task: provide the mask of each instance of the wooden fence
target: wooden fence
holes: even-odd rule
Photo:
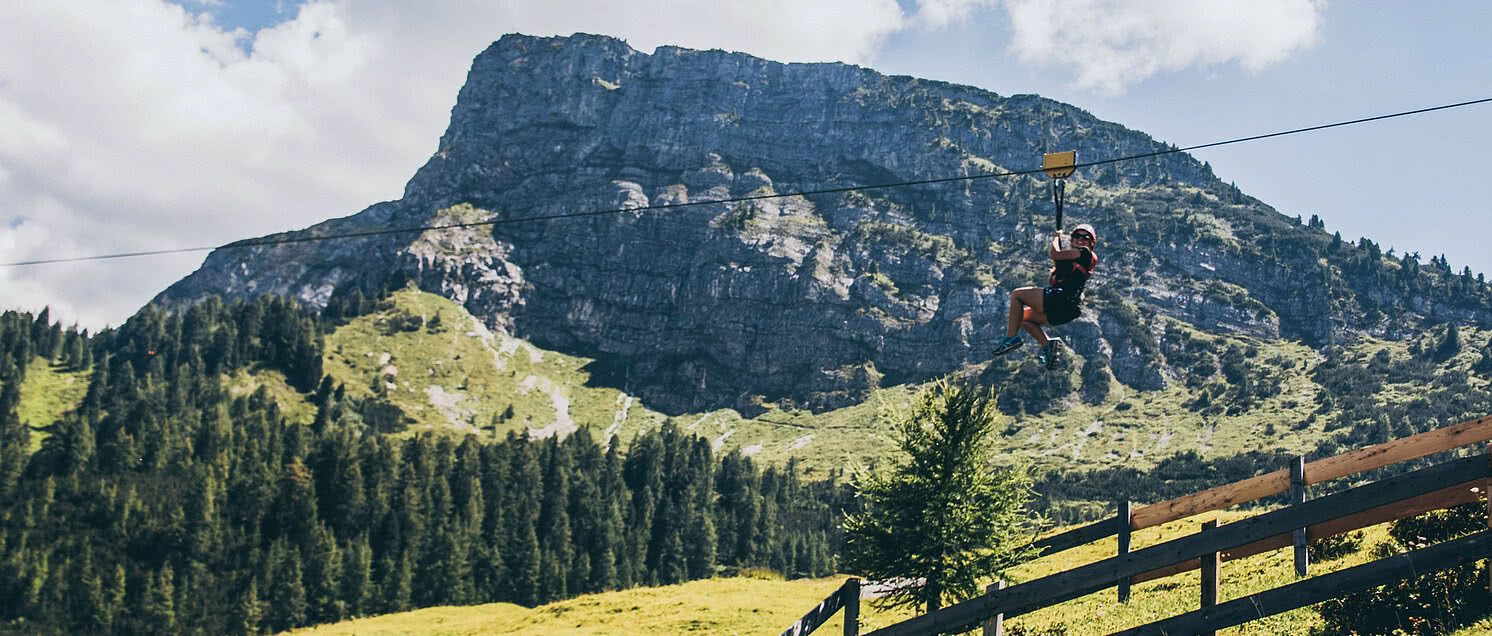
[[[858,616],[860,593],[860,580],[855,578],[850,578],[839,588],[817,606],[806,614],[795,624],[782,632],[781,636],[804,636],[814,631],[842,608],[845,610],[844,631],[845,636],[858,636]]]
[[[1492,488],[1492,445],[1485,456],[1463,457],[1307,501],[1308,486],[1492,439],[1492,417],[1487,417],[1307,463],[1298,457],[1282,470],[1135,509],[1127,502],[1119,502],[1117,516],[1040,540],[1035,544],[1042,556],[1118,535],[1118,553],[1114,557],[1007,588],[993,585],[986,594],[873,632],[879,636],[960,632],[984,625],[986,634],[1000,634],[1003,620],[1116,586],[1121,602],[1128,599],[1130,585],[1200,568],[1204,571],[1202,609],[1118,633],[1126,634],[1207,633],[1360,590],[1485,558],[1492,587],[1492,501],[1489,505],[1489,530],[1217,605],[1217,570],[1221,562],[1293,545],[1297,576],[1308,575],[1308,541],[1479,499],[1472,487]],[[1211,522],[1198,533],[1130,552],[1130,532],[1288,492],[1291,505],[1222,526]],[[853,578],[786,632],[784,636],[809,634],[842,607],[846,610],[845,635],[858,634],[852,616],[858,616],[859,580]]]

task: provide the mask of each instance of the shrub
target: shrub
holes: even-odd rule
[[[1011,625],[1007,626],[1005,632],[1011,636],[1066,636],[1070,633],[1067,625],[1060,622],[1039,628],[1033,627],[1028,628],[1020,625]]]
[[[389,319],[385,327],[385,335],[393,335],[400,332],[411,332],[420,330],[424,325],[424,321],[423,317],[415,315],[407,311],[401,310],[399,313]]]
[[[743,578],[764,580],[779,581],[787,580],[782,573],[772,569],[764,567],[748,567],[740,569],[738,576]]]
[[[1321,603],[1316,607],[1331,633],[1384,634],[1446,634],[1492,613],[1492,603],[1480,563],[1474,561],[1460,566],[1411,578]],[[1390,534],[1393,540],[1375,545],[1374,556],[1379,559],[1486,528],[1486,503],[1477,502],[1394,522]]]
[[[1335,560],[1360,551],[1364,537],[1364,532],[1359,531],[1325,537],[1311,541],[1308,546],[1309,557],[1311,562],[1321,562]]]

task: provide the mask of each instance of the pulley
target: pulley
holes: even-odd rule
[[[1060,230],[1062,226],[1063,206],[1065,191],[1065,178],[1074,173],[1076,166],[1076,151],[1065,151],[1054,153],[1045,153],[1043,159],[1043,170],[1048,177],[1052,179],[1052,193],[1055,206],[1056,229]]]

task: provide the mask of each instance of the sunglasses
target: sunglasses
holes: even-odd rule
[[[1085,240],[1092,241],[1093,239],[1092,235],[1085,233],[1072,233],[1072,239],[1076,240],[1080,239]]]

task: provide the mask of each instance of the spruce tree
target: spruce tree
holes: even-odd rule
[[[506,580],[503,543],[507,536],[507,521],[504,508],[506,495],[503,487],[508,461],[505,451],[506,444],[483,445],[479,450],[481,459],[483,498],[485,509],[482,515],[481,534],[474,542],[473,563],[474,593],[481,602],[488,602],[504,599]]]
[[[276,526],[279,532],[278,536],[288,538],[293,545],[299,547],[310,547],[313,532],[318,524],[313,476],[299,456],[292,456],[280,480],[280,492],[275,504]],[[295,430],[299,430],[301,426],[291,426]]]
[[[383,587],[383,613],[389,613],[401,612],[410,609],[413,590],[413,568],[410,556],[406,553],[397,559],[390,558],[385,561]]]
[[[343,561],[344,571],[341,579],[342,585],[340,599],[345,602],[348,617],[362,616],[369,611],[368,603],[373,598],[372,579],[372,553],[365,534],[360,534],[347,544]]]
[[[713,459],[709,441],[692,437],[688,443],[687,488],[683,494],[688,512],[688,521],[682,533],[682,539],[685,546],[686,575],[690,579],[707,578],[713,576],[717,560],[717,539],[714,517]]]
[[[271,552],[272,556],[278,554],[274,577],[274,586],[270,594],[269,612],[266,618],[270,628],[276,631],[286,631],[306,624],[307,616],[307,595],[303,579],[303,570],[298,550],[281,542]]]
[[[310,549],[306,555],[304,577],[307,599],[307,618],[311,623],[334,622],[344,618],[345,603],[340,600],[343,568],[341,551],[331,531],[323,524],[314,528]]]
[[[1443,362],[1449,360],[1457,355],[1461,351],[1462,345],[1462,341],[1459,330],[1455,324],[1451,323],[1446,325],[1444,335],[1435,352],[1434,358],[1438,362]]]
[[[251,578],[247,586],[237,600],[230,626],[234,633],[243,636],[255,635],[260,633],[260,626],[263,619],[263,605],[259,599],[257,579]]]
[[[856,474],[854,481],[866,506],[862,512],[846,516],[843,526],[846,537],[844,569],[872,580],[923,581],[921,585],[904,586],[883,599],[889,607],[912,605],[931,612],[947,601],[960,601],[983,594],[978,584],[1029,557],[1030,524],[1024,505],[1030,495],[1030,477],[1018,469],[994,469],[992,434],[999,419],[993,391],[957,384],[945,377],[922,391],[914,400],[911,411],[893,416],[900,454],[892,467],[880,472]]]
[[[327,521],[337,532],[338,536],[351,536],[364,527],[367,522],[367,512],[368,502],[365,493],[365,481],[362,468],[363,458],[353,456],[340,458],[333,469],[334,476],[327,497],[330,503]]]
[[[708,578],[714,575],[717,555],[717,540],[713,515],[706,509],[693,511],[690,521],[683,534],[682,538],[685,548],[686,575],[690,580]]]
[[[0,377],[0,503],[7,502],[22,472],[29,451],[30,429],[19,419],[18,408],[20,401],[19,380],[13,376],[9,378]]]
[[[547,463],[542,489],[542,499],[537,528],[539,533],[542,559],[539,600],[545,602],[566,598],[568,594],[568,572],[574,558],[570,523],[568,515],[569,497],[569,454],[553,438],[544,446]]]
[[[537,605],[540,597],[540,565],[542,558],[536,529],[543,483],[539,465],[533,451],[533,443],[511,434],[506,444],[510,447],[506,512],[507,539],[502,546],[505,558],[504,567],[508,577],[508,588],[513,602],[530,607]]]
[[[174,603],[174,576],[170,566],[165,564],[160,571],[150,577],[149,582],[142,597],[143,603],[141,614],[148,633],[164,634],[175,633],[177,628],[176,615]]]

